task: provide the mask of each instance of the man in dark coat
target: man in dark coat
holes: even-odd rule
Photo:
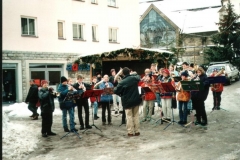
[[[120,96],[121,98],[123,107],[125,110],[127,121],[127,126],[128,136],[130,137],[134,135],[135,132],[135,136],[139,136],[140,135],[139,128],[140,127],[139,120],[139,106],[141,102],[141,98],[140,97],[138,88],[138,84],[140,80],[140,76],[135,73],[132,73],[130,76],[130,69],[126,67],[125,66],[122,70],[122,73],[124,77],[121,82],[120,81],[115,89],[114,87],[114,93]]]
[[[89,109],[88,98],[81,98],[83,97],[80,98],[76,100],[78,111],[78,116],[80,124],[80,130],[83,130],[84,128],[84,124],[82,114],[82,108],[84,108],[85,114],[85,127],[86,129],[90,129],[93,127],[89,125]],[[82,94],[83,96],[83,93],[87,90],[91,89],[91,88],[90,84],[84,83],[83,81],[83,77],[82,75],[78,75],[77,78],[77,83],[76,83],[72,86],[77,90],[78,94]]]
[[[39,115],[37,112],[38,107],[37,109],[36,105],[38,101],[38,87],[35,83],[33,79],[32,79],[28,82],[30,82],[30,86],[28,94],[26,98],[25,102],[28,103],[28,108],[33,114],[29,117],[32,117],[32,120],[37,120]]]
[[[51,129],[53,121],[53,113],[55,109],[54,100],[55,97],[56,99],[56,95],[54,93],[53,95],[53,90],[52,88],[48,88],[48,81],[44,80],[42,80],[41,83],[42,88],[39,90],[38,95],[40,100],[41,108],[42,124],[42,128],[41,133],[42,131],[42,137],[53,136],[57,134],[53,132],[52,133]]]

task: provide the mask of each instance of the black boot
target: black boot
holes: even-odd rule
[[[64,128],[65,133],[66,132],[70,132],[70,131],[68,128]]]
[[[48,137],[47,134],[48,133],[44,133],[43,132],[42,137]]]
[[[97,120],[99,118],[95,113],[94,116],[94,120]]]

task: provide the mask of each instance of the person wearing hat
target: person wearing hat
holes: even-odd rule
[[[163,116],[163,120],[170,121],[171,121],[172,115],[172,110],[171,112],[172,104],[172,98],[173,94],[174,94],[176,93],[169,92],[165,92],[160,94],[162,105]],[[162,70],[163,78],[161,79],[161,83],[167,83],[171,82],[173,86],[174,84],[174,82],[170,76],[170,73],[168,69],[164,69]]]
[[[115,114],[122,113],[123,111],[123,109],[121,99],[118,95],[114,94],[112,94],[113,100],[113,105],[115,112]],[[114,86],[115,88],[118,84],[118,81],[116,80],[114,80],[116,75],[116,73],[115,69],[111,69],[110,71],[111,75],[109,78],[109,82],[111,82]],[[118,101],[118,105],[117,103]]]
[[[59,104],[62,111],[62,124],[65,132],[75,132],[79,130],[75,129],[74,118],[74,110],[75,104],[73,100],[66,100],[67,95],[70,94],[77,94],[77,91],[74,91],[74,90],[73,86],[68,86],[68,81],[66,77],[62,76],[60,80],[61,80],[61,84],[59,84],[57,92],[61,93],[60,94],[60,96],[58,98]],[[67,122],[67,111],[69,114],[70,130],[69,130]]]
[[[32,113],[32,115],[30,116],[32,119],[33,120],[37,120],[39,115],[37,112],[38,107],[36,107],[36,105],[38,101],[39,97],[38,99],[38,86],[36,85],[34,80],[32,79],[28,82],[30,82],[30,86],[28,94],[26,98],[25,103],[28,103],[28,108]]]
[[[211,90],[213,94],[213,106],[212,110],[220,110],[221,100],[221,96],[223,89],[223,84],[221,83],[216,83],[211,85]],[[209,76],[212,77],[221,76],[223,75],[218,73],[222,73],[216,68],[214,68],[211,75]]]
[[[185,124],[187,123],[188,107],[187,109],[188,105],[188,101],[190,100],[190,93],[189,91],[185,91],[182,89],[181,82],[182,81],[188,81],[188,72],[182,72],[181,75],[181,81],[179,81],[176,86],[176,89],[178,93],[177,96],[179,111],[179,117],[180,121],[178,121],[178,124],[183,125],[181,124]]]
[[[55,97],[56,99],[56,95],[53,94],[53,88],[48,88],[48,81],[44,80],[42,80],[41,83],[42,88],[40,89],[38,93],[38,98],[39,96],[41,107],[40,105],[41,110],[42,122],[42,128],[41,133],[42,131],[42,137],[53,136],[57,135],[55,134],[57,133],[52,132],[51,127],[52,127],[53,119],[53,113],[55,109],[54,100]]]
[[[76,100],[78,111],[78,115],[80,126],[80,130],[84,130],[84,123],[82,113],[82,108],[84,108],[85,114],[85,127],[86,129],[90,129],[93,127],[89,125],[89,107],[88,98],[89,97],[85,98],[80,97],[80,98]],[[86,90],[90,90],[91,88],[90,84],[84,83],[83,81],[84,77],[82,75],[78,75],[77,78],[77,83],[76,83],[72,86],[77,90],[78,94],[83,94]]]
[[[156,96],[154,96],[155,95],[154,91],[153,92],[152,87],[151,85],[153,84],[152,79],[153,76],[150,74],[148,75],[146,75],[144,79],[144,84],[143,82],[141,86],[142,90],[141,93],[145,93],[142,95],[143,99],[143,118],[142,122],[149,121],[152,119],[152,115],[154,108],[154,103],[156,99]],[[144,91],[143,87],[148,87],[152,92],[148,93]],[[150,94],[153,96],[148,96],[147,94]],[[152,93],[154,93],[154,95],[152,95]]]

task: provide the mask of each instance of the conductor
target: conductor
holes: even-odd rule
[[[140,80],[140,76],[135,73],[130,74],[130,69],[126,67],[125,66],[122,70],[122,73],[124,77],[120,83],[119,82],[116,88],[114,88],[114,94],[116,94],[120,96],[122,101],[123,109],[125,109],[127,121],[126,127],[127,127],[128,136],[131,137],[135,135],[135,136],[139,136],[140,135],[139,128],[140,127],[139,120],[139,105],[141,102],[141,100],[138,89],[138,83]]]

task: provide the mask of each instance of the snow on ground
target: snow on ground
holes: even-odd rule
[[[27,125],[27,122],[16,124],[18,123],[13,123],[10,121],[8,116],[15,117],[29,116],[32,113],[28,110],[26,110],[27,106],[27,104],[23,103],[15,103],[15,104],[8,106],[3,107],[2,117],[3,121],[2,120],[3,126],[3,134],[2,145],[3,149],[2,151],[3,155],[3,159],[21,159],[25,157],[27,155],[34,151],[35,148],[37,148],[37,144],[39,141],[36,134],[34,134],[35,130],[35,127],[31,125]]]
[[[39,132],[40,128],[36,129],[37,125],[36,125],[35,121],[30,121],[30,123],[25,119],[28,119],[31,114],[31,113],[28,109],[28,104],[24,103],[16,103],[11,105],[2,107],[3,110],[2,115],[2,125],[3,137],[2,142],[3,152],[3,159],[22,159],[27,155],[28,155],[36,149],[37,149],[37,144],[39,141]],[[12,118],[22,118],[23,121],[19,121],[19,123],[15,121],[14,123],[9,120],[10,116]],[[60,110],[56,109],[54,115],[62,114]],[[38,113],[40,114],[40,109],[38,109]]]
[[[229,112],[222,110],[211,113],[213,100],[211,91],[206,102],[206,108],[209,120],[209,129],[205,131],[197,128],[193,128],[189,130],[180,128],[179,126],[169,127],[166,131],[162,131],[166,124],[155,127],[147,123],[141,123],[141,137],[132,139],[126,138],[126,129],[123,127],[119,127],[121,117],[113,117],[113,126],[101,126],[101,120],[96,121],[96,125],[104,131],[100,133],[94,127],[90,133],[82,134],[82,141],[76,140],[75,134],[61,141],[58,139],[64,134],[61,124],[61,111],[57,105],[53,115],[55,115],[53,127],[55,132],[59,135],[47,139],[43,139],[40,132],[41,128],[41,118],[35,122],[29,118],[31,114],[26,103],[17,103],[7,106],[3,106],[2,119],[3,133],[2,146],[3,160],[22,159],[46,160],[53,159],[79,159],[79,155],[83,159],[122,159],[122,155],[129,155],[128,159],[159,159],[160,156],[163,159],[188,159],[210,159],[225,160],[239,159],[240,155],[239,132],[239,107],[240,83],[237,82],[229,86],[224,87],[223,97],[221,106]],[[205,141],[211,142],[206,146]],[[101,108],[98,113],[101,115]],[[80,127],[78,123],[76,128]],[[191,152],[187,151],[191,148]],[[82,150],[77,154],[78,150]],[[178,114],[175,118],[178,119]],[[40,108],[38,112],[40,115]],[[75,143],[79,141],[81,143]]]

